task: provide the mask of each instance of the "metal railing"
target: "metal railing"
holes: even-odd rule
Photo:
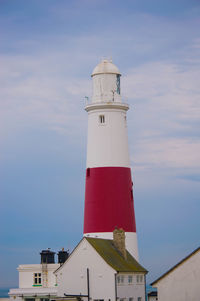
[[[117,101],[114,99],[115,100],[109,99],[111,100],[103,100],[98,102],[94,101],[92,101],[92,97],[85,96],[84,98],[85,106],[96,104],[96,105],[101,104],[105,104],[107,103],[112,104],[112,103],[116,104],[114,103],[119,104],[123,104],[128,106],[129,105],[128,100],[128,98],[127,97],[123,97],[122,95],[121,100],[122,101]]]

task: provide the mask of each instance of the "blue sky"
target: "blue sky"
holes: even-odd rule
[[[50,247],[56,251],[63,247],[72,249],[82,237],[84,194],[84,179],[86,159],[87,115],[84,109],[84,96],[91,96],[91,72],[102,57],[111,57],[122,73],[122,94],[125,100],[129,102],[128,123],[130,153],[133,176],[136,219],[139,244],[140,261],[149,271],[148,282],[153,281],[179,260],[199,246],[200,213],[200,87],[199,83],[200,73],[200,3],[196,0],[153,1],[71,0],[28,0],[0,0],[0,187],[0,267],[0,286],[17,287],[17,273],[16,268],[18,264],[39,263],[39,253],[42,249]]]

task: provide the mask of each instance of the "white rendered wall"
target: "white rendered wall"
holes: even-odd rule
[[[145,274],[140,274],[138,275],[143,275],[143,280],[141,283],[137,283],[136,278],[136,274],[132,274],[133,278],[133,283],[129,284],[128,281],[128,275],[132,275],[129,273],[121,273],[118,275],[123,275],[124,277],[124,283],[122,284],[117,284],[117,297],[120,298],[124,298],[125,295],[127,299],[128,298],[133,298],[133,300],[137,300],[138,297],[142,297],[142,301],[145,301]]]
[[[58,296],[63,297],[64,293],[69,294],[87,294],[87,268],[89,268],[90,288],[90,297],[93,299],[115,300],[115,276],[114,278],[115,271],[108,265],[105,262],[101,257],[88,242],[84,239],[72,253],[68,259],[60,269],[56,272],[58,279]]]
[[[125,232],[125,240],[126,248],[133,257],[139,262],[138,250],[137,235],[135,232]],[[89,237],[99,238],[108,239],[113,239],[113,232],[99,232],[95,233],[85,233],[84,236]]]
[[[200,251],[199,251],[191,256],[191,257],[181,264],[157,283],[156,282],[154,286],[158,288],[158,300],[161,301],[200,301]]]
[[[51,296],[52,300],[53,299],[57,296],[57,288],[47,288],[37,287],[33,287],[31,288],[26,288],[10,289],[9,294],[11,300],[20,301],[20,300],[24,300],[25,297],[37,299],[39,299],[38,301],[40,301],[41,300],[38,298],[42,297]]]
[[[42,275],[42,265],[40,264],[33,264],[31,265],[19,265],[18,269],[19,273],[19,288],[29,288],[33,287],[34,283],[34,273],[41,273]],[[56,280],[55,276],[53,272],[61,265],[59,264],[48,264],[48,287],[54,287],[56,283]]]
[[[130,167],[129,155],[128,146],[128,140],[126,120],[126,111],[122,110],[114,109],[99,109],[97,110],[92,110],[88,112],[88,134],[87,157],[87,167],[104,167],[109,166],[116,167]],[[101,124],[99,120],[99,115],[105,115],[105,123]]]

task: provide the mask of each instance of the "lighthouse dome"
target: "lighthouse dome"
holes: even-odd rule
[[[119,70],[112,62],[112,60],[104,59],[94,68],[94,69],[91,76],[93,76],[99,74],[106,74],[104,73],[111,74],[119,74],[120,76],[120,72]]]

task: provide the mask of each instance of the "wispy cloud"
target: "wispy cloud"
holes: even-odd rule
[[[199,63],[197,59],[196,65],[187,66],[173,63],[156,61],[151,63],[145,64],[131,70],[123,79],[123,89],[135,108],[129,112],[130,123],[134,126],[139,123],[138,131],[133,134],[135,142],[131,138],[131,142],[134,146],[133,149],[134,153],[131,157],[135,168],[149,168],[149,162],[151,162],[151,166],[166,168],[171,167],[183,169],[184,168],[192,168],[196,170],[200,167],[199,162],[200,145],[198,129],[200,125],[200,104],[199,100],[200,90],[199,84],[200,72]]]

